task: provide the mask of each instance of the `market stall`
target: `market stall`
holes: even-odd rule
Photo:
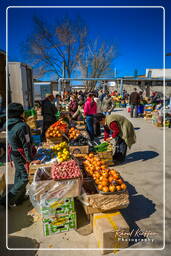
[[[69,231],[77,228],[77,210],[74,203],[74,198],[78,198],[87,215],[87,218],[92,220],[93,229],[97,240],[101,239],[100,247],[103,253],[111,252],[104,250],[106,243],[105,236],[109,237],[116,232],[109,221],[111,217],[114,224],[116,220],[116,228],[128,230],[130,229],[123,217],[119,210],[128,207],[129,203],[129,196],[126,183],[118,171],[113,168],[112,147],[109,143],[105,142],[94,147],[90,147],[90,140],[85,128],[84,122],[72,122],[69,124],[60,118],[57,122],[50,126],[46,133],[46,142],[38,144],[35,160],[40,160],[42,164],[35,164],[30,166],[28,191],[30,199],[34,207],[42,215],[42,222],[43,232],[45,236]],[[106,247],[113,248],[113,241],[119,249],[119,247],[124,248],[128,246],[128,243],[118,242],[117,237],[109,240]],[[100,220],[104,219],[103,225]]]

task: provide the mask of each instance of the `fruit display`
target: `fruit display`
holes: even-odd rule
[[[80,168],[75,160],[71,160],[60,163],[54,163],[52,166],[51,171],[51,175],[52,179],[56,180],[67,179],[77,178],[81,176]]]
[[[80,135],[75,139],[71,140],[69,144],[71,145],[69,146],[83,146],[88,145],[88,139],[81,135]]]
[[[91,152],[86,158],[85,156],[86,160],[84,162],[84,166],[87,173],[92,176],[96,184],[99,191],[104,193],[113,192],[125,191],[127,187],[120,175],[116,170],[112,169],[107,169],[103,161],[99,160],[101,159],[97,157],[93,154]]]
[[[91,153],[86,156],[85,157],[86,160],[83,163],[86,171],[89,175],[93,176],[94,172],[98,172],[107,168],[107,166],[106,166],[104,161],[102,160],[100,160],[100,158],[92,153]]]
[[[112,145],[111,144],[107,142],[105,142],[101,143],[101,144],[94,147],[96,153],[97,152],[102,152],[111,151],[112,149]]]
[[[52,137],[61,137],[63,133],[66,133],[67,131],[68,125],[64,122],[60,120],[58,121],[49,127],[46,133],[46,136],[47,138]]]
[[[68,148],[68,144],[65,142],[60,142],[62,143],[52,146],[51,148],[56,154],[59,162],[62,162],[68,160],[70,158],[70,154]]]
[[[80,131],[76,129],[73,127],[71,128],[70,129],[68,134],[69,138],[70,139],[75,139],[80,135]]]

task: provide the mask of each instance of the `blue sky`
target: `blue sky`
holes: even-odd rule
[[[118,56],[112,64],[112,69],[117,68],[118,76],[129,75],[133,75],[136,68],[139,74],[144,74],[146,68],[162,68],[163,66],[162,52],[163,46],[163,8],[105,8],[101,9],[95,8],[88,8],[70,9],[66,8],[60,9],[24,8],[9,9],[8,20],[9,18],[9,46],[9,60],[14,61],[20,61],[25,62],[22,56],[20,47],[22,42],[26,40],[27,36],[33,32],[33,23],[32,18],[34,14],[47,20],[48,22],[53,24],[57,18],[60,19],[67,13],[69,16],[74,17],[80,15],[87,24],[89,28],[90,39],[99,38],[108,42],[108,44],[116,44],[118,51]],[[171,39],[170,41],[171,21],[169,15],[169,11],[171,14],[171,7],[168,3],[170,1],[143,1],[139,0],[138,5],[142,6],[164,6],[166,10],[166,52],[171,52]],[[3,40],[0,43],[0,48],[5,50],[5,7],[13,5],[23,5],[23,1],[12,0],[14,1],[1,1],[0,22],[3,26],[1,27],[2,37]],[[102,6],[111,5],[115,6],[119,5],[126,6],[136,5],[138,1],[114,1],[104,0],[94,1],[87,0],[89,1],[81,1],[82,5],[87,5]],[[80,5],[79,1],[48,1],[48,5]],[[24,1],[25,5],[46,5],[47,1]],[[166,67],[171,69],[171,57],[166,57]]]

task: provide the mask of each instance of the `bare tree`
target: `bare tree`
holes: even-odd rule
[[[71,20],[69,17],[65,17],[59,22],[54,26],[47,25],[41,18],[35,17],[33,19],[35,27],[35,32],[27,38],[27,42],[23,43],[22,50],[29,63],[33,66],[35,78],[39,78],[48,73],[54,73],[57,79],[63,76],[70,78],[77,64],[78,57],[85,46],[86,39],[87,35],[87,28],[85,24],[84,24],[79,17],[75,20]]]
[[[111,68],[112,61],[116,58],[117,54],[116,52],[116,48],[113,46],[109,46],[104,42],[100,43],[97,39],[92,43],[88,43],[86,47],[79,57],[78,64],[79,62],[79,68],[81,73],[83,77],[98,78],[99,78],[103,77],[106,73],[111,74],[113,75],[113,71]],[[91,81],[86,83],[86,86],[92,88],[90,89],[94,89],[96,82],[95,81]]]

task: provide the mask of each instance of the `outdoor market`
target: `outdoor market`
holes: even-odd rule
[[[28,183],[15,179],[14,187],[19,187],[10,190],[8,197],[8,205],[9,209],[21,204],[29,198],[33,208],[31,213],[34,218],[42,221],[42,231],[45,237],[73,230],[77,230],[78,215],[80,210],[77,205],[82,208],[91,227],[87,234],[93,232],[96,238],[98,247],[101,249],[102,254],[110,253],[117,248],[128,248],[131,237],[129,224],[127,223],[120,210],[127,208],[130,203],[130,197],[127,185],[129,181],[124,179],[117,168],[120,164],[124,164],[127,150],[136,142],[136,136],[132,123],[124,116],[118,115],[118,111],[125,110],[131,118],[137,118],[149,120],[158,127],[166,126],[170,128],[170,101],[166,100],[166,116],[164,119],[162,114],[163,102],[162,98],[156,98],[155,94],[149,98],[143,98],[141,91],[139,94],[136,89],[129,96],[124,89],[122,97],[117,91],[109,93],[109,91],[101,90],[101,94],[97,95],[97,92],[64,92],[57,103],[58,104],[54,104],[54,95],[48,94],[42,104],[32,109],[24,111],[21,104],[15,103],[11,103],[8,108],[9,126],[13,121],[15,125],[17,117],[22,124],[24,120],[27,128],[29,127],[30,140],[24,150],[17,149],[9,153],[9,159],[12,164],[24,165],[28,173]],[[17,133],[9,127],[9,143],[15,147]],[[5,187],[5,176],[3,176],[1,186],[4,193]],[[31,146],[31,163],[27,160],[29,148]],[[17,156],[23,157],[24,161],[22,164],[18,162]],[[5,205],[6,197],[1,197],[1,203]],[[90,108],[95,108],[95,112],[92,114]],[[131,102],[131,97],[137,102]],[[133,109],[133,103],[135,104],[135,109]],[[52,109],[56,111],[53,114]],[[14,196],[13,191],[17,194]]]
[[[35,1],[21,5],[18,0],[13,0],[13,4],[8,7],[10,0],[5,0],[1,5],[2,43],[0,47],[0,224],[0,256],[99,256],[103,255],[134,256],[169,256],[171,248],[170,238],[171,222],[170,198],[171,162],[171,52],[168,42],[169,15],[170,7],[167,0],[155,6],[143,2],[130,5],[128,0],[123,4],[103,6],[105,3],[82,3],[66,6],[65,0],[55,7],[53,3],[40,0],[39,7]]]

